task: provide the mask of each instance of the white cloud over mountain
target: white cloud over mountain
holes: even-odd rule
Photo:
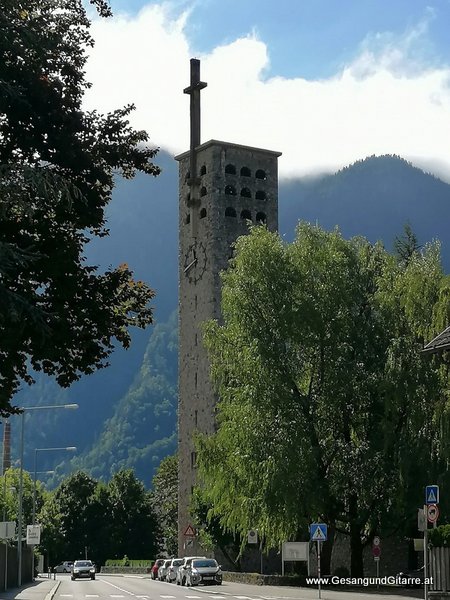
[[[218,47],[208,54],[199,56],[189,42],[189,12],[174,17],[167,4],[150,5],[134,16],[118,15],[108,20],[94,20],[92,32],[96,42],[87,65],[87,76],[94,84],[86,97],[86,108],[108,111],[133,101],[137,108],[131,119],[134,126],[150,132],[152,142],[173,153],[187,150],[189,146],[189,98],[181,92],[189,83],[189,60],[193,55],[201,59],[201,77],[209,85],[202,93],[202,142],[212,138],[281,151],[280,172],[281,177],[301,176],[324,171],[333,171],[358,159],[375,154],[398,154],[450,181],[450,155],[447,144],[450,137],[450,64],[428,64],[421,47],[427,45],[427,20],[407,32],[400,38],[381,33],[367,38],[355,52],[354,58],[330,79],[310,80],[302,78],[265,77],[270,58],[270,48],[253,34]]]

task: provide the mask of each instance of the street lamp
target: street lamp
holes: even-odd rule
[[[37,459],[37,453],[47,451],[45,452],[52,451],[70,451],[74,452],[78,449],[74,445],[69,447],[62,447],[40,448],[35,448],[34,465],[33,493],[33,501],[32,522],[33,526],[35,524],[36,504],[36,491]],[[54,473],[54,471],[46,471],[45,473]]]
[[[23,495],[23,465],[24,443],[24,435],[25,413],[30,411],[55,409],[59,408],[70,409],[77,409],[79,404],[70,404],[39,406],[25,407],[21,407],[21,425],[20,448],[20,466],[19,489],[18,532],[18,545],[17,549],[18,563],[18,587],[20,587],[22,583],[22,529]]]

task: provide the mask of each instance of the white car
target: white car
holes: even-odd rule
[[[168,559],[164,561],[164,563],[159,567],[158,572],[158,578],[161,582],[166,580],[166,575],[167,569],[171,563],[172,559]]]
[[[64,561],[55,566],[53,570],[53,571],[57,573],[70,573],[73,565],[73,561]]]
[[[180,566],[184,563],[184,559],[182,558],[175,558],[173,559],[172,559],[170,564],[166,572],[166,581],[170,583],[172,583],[176,581],[177,573]]]

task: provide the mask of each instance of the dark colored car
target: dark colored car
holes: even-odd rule
[[[164,564],[165,560],[166,559],[157,559],[151,569],[151,579],[155,580],[158,579],[158,571],[160,567]]]
[[[74,580],[78,578],[85,577],[95,580],[95,565],[89,560],[78,560],[74,562],[71,573],[71,579]]]
[[[222,573],[221,568],[215,559],[194,559],[186,569],[186,586],[193,586],[201,584],[213,584],[222,585]]]

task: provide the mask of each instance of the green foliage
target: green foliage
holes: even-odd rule
[[[105,562],[105,566],[116,567],[128,566],[131,567],[151,567],[154,562],[153,560],[137,559],[128,559],[128,557],[124,557],[123,559],[107,559]]]
[[[176,556],[178,552],[178,455],[174,454],[163,459],[160,464],[152,481],[152,485],[153,489],[151,495],[158,522],[164,541],[164,546],[166,551],[169,556]]]
[[[446,424],[444,385],[439,365],[420,356],[425,338],[438,328],[435,315],[450,310],[450,301],[439,292],[447,284],[439,260],[439,247],[433,244],[404,264],[397,261],[379,244],[373,245],[363,238],[343,239],[338,231],[328,232],[304,223],[298,227],[296,240],[287,246],[278,235],[256,227],[249,236],[239,238],[231,267],[223,276],[222,304],[223,326],[213,321],[204,326],[204,336],[219,397],[217,434],[197,438],[199,471],[207,500],[211,505],[209,516],[217,516],[223,528],[244,536],[249,528],[259,528],[267,547],[276,547],[285,539],[300,539],[311,520],[321,519],[350,536],[353,576],[362,572],[362,548],[376,531],[388,532],[397,520],[415,515],[416,498],[421,497],[427,471],[442,473],[442,445],[435,419]]]
[[[31,369],[54,375],[60,385],[66,387],[82,376],[105,366],[116,340],[126,348],[130,342],[129,326],[146,327],[153,319],[148,304],[154,294],[145,283],[133,281],[131,270],[124,264],[103,274],[85,262],[85,247],[91,238],[107,235],[104,210],[111,198],[116,172],[130,179],[138,171],[156,176],[160,171],[151,161],[157,152],[146,145],[148,134],[131,129],[127,118],[133,107],[129,105],[106,115],[82,111],[82,98],[89,85],[85,80],[86,49],[93,45],[85,9],[81,0],[4,0],[0,16],[0,232],[0,411],[4,415],[11,412],[10,400],[22,380],[32,383]],[[92,0],[102,17],[111,15],[108,4],[103,0]]]
[[[431,544],[435,547],[450,547],[450,524],[444,524],[446,525],[441,525],[429,531],[429,540]]]
[[[109,555],[138,557],[147,552],[155,554],[159,548],[157,523],[152,510],[150,495],[131,471],[122,470],[115,474],[108,484],[98,482],[82,472],[78,472],[66,479],[48,499],[41,512],[40,517],[43,527],[42,549],[51,554],[55,561],[62,560],[64,556],[70,556],[73,560],[83,556],[86,547],[90,556],[98,564],[103,564]]]

